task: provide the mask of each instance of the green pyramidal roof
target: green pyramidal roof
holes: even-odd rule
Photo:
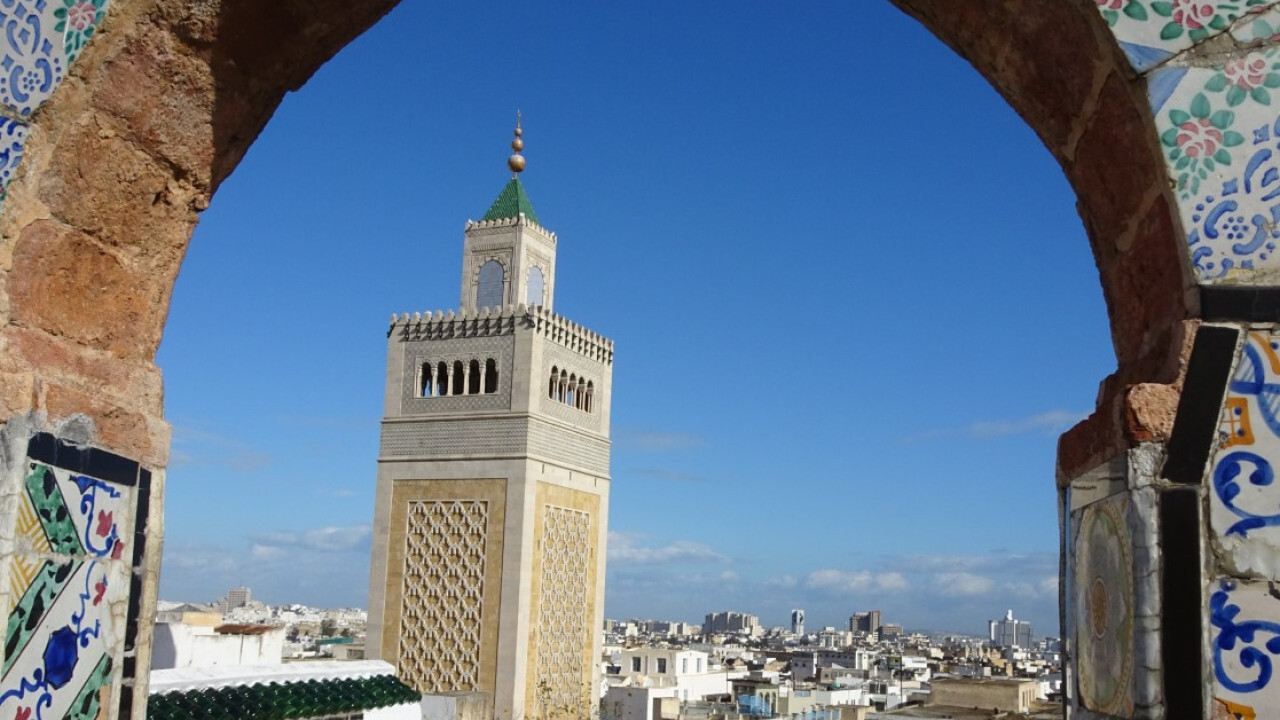
[[[486,221],[493,220],[516,218],[522,212],[528,220],[538,223],[538,219],[530,201],[523,187],[518,178],[513,177],[507,184],[482,219]]]

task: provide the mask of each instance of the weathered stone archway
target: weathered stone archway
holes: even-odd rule
[[[1,548],[8,575],[36,587],[48,557],[77,557],[76,578],[111,580],[109,626],[97,653],[108,659],[99,683],[122,682],[109,702],[124,716],[141,713],[149,641],[146,622],[154,606],[168,433],[155,357],[167,312],[169,295],[197,217],[284,96],[395,4],[393,0],[250,2],[246,0],[95,0],[91,3],[14,1],[23,11],[0,9],[9,37],[10,76],[0,83],[3,203],[0,215],[0,413],[6,445],[0,464],[7,528]],[[1241,154],[1251,140],[1240,130],[1266,111],[1255,88],[1272,88],[1268,55],[1261,69],[1230,64],[1269,52],[1272,35],[1251,35],[1250,1],[1178,3],[1208,8],[1202,18],[1147,0],[893,0],[976,66],[1039,134],[1073,184],[1099,270],[1117,356],[1117,371],[1103,383],[1095,414],[1062,437],[1058,462],[1065,525],[1065,623],[1069,641],[1076,631],[1076,572],[1111,542],[1128,567],[1101,572],[1101,596],[1082,596],[1092,617],[1113,620],[1073,659],[1072,706],[1115,715],[1199,713],[1220,689],[1239,700],[1231,683],[1204,684],[1211,674],[1209,596],[1201,597],[1202,577],[1280,578],[1271,565],[1250,563],[1215,541],[1202,516],[1233,510],[1200,490],[1209,471],[1229,461],[1215,456],[1219,412],[1245,323],[1276,321],[1279,308],[1264,252],[1241,234],[1271,233],[1270,222],[1200,227],[1204,192],[1174,183],[1215,159],[1199,182],[1229,182],[1250,166],[1259,174],[1238,180],[1236,192],[1264,205],[1265,170]],[[62,470],[102,477],[120,497],[103,488],[99,509],[115,502],[117,524],[95,539],[49,548],[22,535],[24,502],[38,505],[41,483],[71,481]],[[1263,412],[1268,370],[1257,360],[1254,384],[1231,388],[1245,414]],[[1263,526],[1221,535],[1251,540],[1249,558],[1269,552]],[[1190,83],[1217,87],[1222,101],[1202,113]],[[18,657],[40,632],[7,634],[7,654]],[[1120,671],[1117,687],[1103,693],[1094,681],[1109,662]],[[1246,250],[1198,252],[1223,237]],[[1201,540],[1219,551],[1213,564],[1200,557]],[[1169,113],[1183,95],[1188,109]],[[1220,325],[1197,333],[1203,319]],[[1223,278],[1224,260],[1238,263]],[[1178,70],[1192,56],[1195,71]]]

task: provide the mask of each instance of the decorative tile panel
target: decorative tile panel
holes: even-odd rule
[[[0,690],[0,715],[7,717],[50,717],[95,718],[109,714],[112,682],[117,660],[126,648],[134,538],[133,518],[138,487],[73,472],[39,461],[28,461],[21,491],[17,499],[16,552],[9,560],[9,589],[12,599],[8,612]]]
[[[1223,565],[1231,571],[1259,575],[1274,580],[1280,579],[1280,487],[1274,483],[1276,459],[1280,457],[1280,338],[1273,334],[1250,332],[1236,360],[1219,421],[1219,444],[1210,465],[1210,491],[1209,512],[1215,548]]]
[[[1201,284],[1230,283],[1272,284],[1280,277],[1280,257],[1275,253],[1280,232],[1280,48],[1228,54],[1220,67],[1167,67],[1154,72],[1149,79],[1149,91],[1161,146],[1176,196],[1196,278]]]
[[[7,189],[13,177],[15,171],[22,158],[29,128],[27,123],[7,118],[0,117],[0,205],[7,196]]]
[[[1238,19],[1248,14],[1250,9],[1267,5],[1267,0],[1096,0],[1099,10],[1136,70],[1143,71],[1149,69],[1175,54],[1226,30]]]
[[[1130,527],[1126,519],[1130,511],[1129,495],[1125,493],[1087,506],[1076,515],[1073,548],[1074,564],[1071,590],[1076,649],[1077,673],[1080,703],[1089,710],[1127,717],[1132,716],[1134,707],[1132,682],[1135,668],[1134,628],[1135,624],[1135,586]]]
[[[28,115],[47,100],[62,81],[69,66],[84,48],[105,16],[108,0],[0,0],[0,102],[22,116]]]
[[[1276,658],[1280,655],[1280,592],[1272,582],[1247,582],[1228,578],[1219,580],[1211,586],[1208,600],[1214,681],[1213,690],[1215,717],[1243,717],[1265,720],[1280,717],[1280,683],[1274,676]]]
[[[489,508],[484,500],[411,501],[408,511],[401,611],[399,676],[422,693],[480,690],[482,621],[483,617]]]

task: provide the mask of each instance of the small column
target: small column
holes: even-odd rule
[[[463,395],[470,395],[470,386],[469,382],[470,370],[470,363],[463,363]]]

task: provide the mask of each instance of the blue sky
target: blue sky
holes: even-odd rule
[[[1038,634],[1056,634],[1057,522],[1053,473],[1056,436],[1091,409],[1098,382],[1115,367],[1097,274],[1068,184],[1034,134],[966,63],[886,2],[824,3],[801,9],[768,2],[522,5],[407,1],[289,96],[201,220],[179,278],[160,356],[174,436],[161,590],[164,599],[209,600],[244,582],[266,601],[364,606],[387,323],[391,313],[456,308],[463,224],[483,214],[509,176],[504,166],[515,110],[523,110],[528,169],[521,177],[542,221],[560,236],[556,310],[615,340],[611,531],[606,614],[699,621],[705,612],[735,608],[781,625],[792,607],[806,608],[810,626],[841,625],[852,611],[876,608],[909,627],[980,633],[1008,607],[1034,623]]]

